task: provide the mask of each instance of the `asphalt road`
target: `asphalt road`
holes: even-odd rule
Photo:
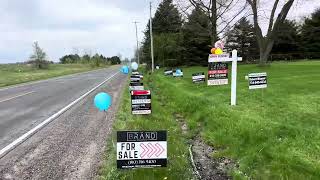
[[[102,158],[107,136],[111,132],[111,128],[118,105],[120,96],[126,81],[126,75],[119,73],[103,85],[36,133],[0,159],[0,179],[91,179],[95,177]],[[73,75],[21,86],[0,90],[0,149],[1,149],[62,108],[105,80],[119,71],[119,66],[87,73]],[[108,92],[112,97],[112,107],[106,112],[99,112],[93,105],[93,98],[96,93],[101,91]]]

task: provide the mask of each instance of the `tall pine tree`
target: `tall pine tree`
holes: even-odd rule
[[[208,18],[204,11],[197,7],[191,12],[192,13],[188,16],[188,20],[183,27],[183,42],[182,46],[183,50],[182,52],[183,58],[183,64],[188,65],[207,65],[207,61],[208,55],[210,52],[211,47],[210,28]]]
[[[284,21],[284,22],[279,28],[275,42],[271,53],[274,54],[287,54],[294,53],[300,51],[299,40],[300,42],[299,31],[299,27],[296,23],[295,21],[287,20]]]
[[[163,0],[159,5],[156,11],[155,15],[152,19],[152,23],[154,40],[154,50],[155,64],[160,64],[163,66],[169,66],[178,64],[179,56],[179,40],[182,23],[182,19],[178,10],[171,0]],[[141,60],[149,65],[151,61],[150,50],[150,22],[149,22],[146,29],[145,33],[145,37],[144,41],[142,45],[142,51]]]
[[[301,34],[303,47],[307,57],[310,58],[320,58],[320,9],[318,9],[312,14],[311,18],[306,18],[304,23],[302,27]]]
[[[227,34],[227,40],[226,47],[227,51],[231,51],[234,49],[238,50],[238,54],[243,57],[244,61],[247,62],[252,61],[258,57],[258,53],[257,44],[254,33],[253,25],[244,17],[242,18],[241,18],[239,22],[235,24],[234,28],[228,31]]]

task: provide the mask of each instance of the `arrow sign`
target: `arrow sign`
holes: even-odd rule
[[[117,134],[117,168],[131,168],[152,167],[166,167],[167,163],[167,131],[118,131]]]

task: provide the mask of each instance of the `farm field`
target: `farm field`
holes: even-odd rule
[[[98,68],[93,68],[89,66],[91,65],[85,64],[50,64],[48,69],[37,70],[30,66],[28,66],[24,64],[0,64],[0,87],[8,86],[27,82],[45,79],[65,75],[82,72],[93,70]]]
[[[320,61],[302,61],[289,63],[283,62],[276,62],[267,67],[258,67],[254,65],[238,65],[237,106],[230,106],[230,85],[218,86],[208,86],[204,84],[192,84],[191,75],[197,72],[207,72],[207,67],[189,67],[183,68],[184,78],[165,77],[162,69],[148,77],[146,83],[152,91],[152,102],[153,114],[149,116],[132,116],[130,108],[130,98],[128,93],[124,93],[122,105],[113,130],[151,130],[168,129],[168,168],[150,169],[141,169],[130,171],[122,171],[116,170],[115,161],[115,150],[112,146],[108,151],[111,155],[107,156],[105,165],[101,170],[101,177],[133,177],[137,179],[155,177],[173,179],[187,179],[193,177],[188,152],[188,142],[196,137],[200,137],[209,145],[213,146],[217,151],[211,157],[227,157],[238,163],[238,167],[227,173],[237,179],[251,178],[256,179],[320,179]],[[243,77],[251,72],[268,72],[268,87],[264,89],[248,90],[248,81]],[[180,126],[176,121],[173,114],[179,114],[184,117],[189,131],[187,136],[182,135]],[[231,72],[228,79],[231,79]]]

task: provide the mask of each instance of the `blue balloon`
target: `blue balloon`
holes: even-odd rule
[[[106,110],[111,106],[112,99],[110,95],[106,93],[102,92],[100,93],[99,93],[95,96],[94,101],[95,106],[101,111],[105,111]]]
[[[129,67],[127,66],[122,66],[120,70],[122,73],[127,74],[129,73]]]
[[[180,69],[176,69],[176,74],[182,74],[182,73]]]
[[[132,62],[131,64],[131,68],[134,70],[137,70],[138,68],[138,64],[136,62]]]

